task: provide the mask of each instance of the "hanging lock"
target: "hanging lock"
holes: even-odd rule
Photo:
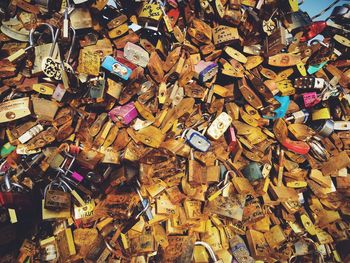
[[[27,142],[38,134],[45,129],[44,128],[41,124],[38,124],[27,131],[17,139],[23,144]]]
[[[76,38],[75,30],[71,27],[72,32],[73,30],[73,35],[71,45],[69,49],[67,57],[66,62],[65,62],[63,58],[55,59],[53,56],[57,41],[59,33],[59,29],[57,29],[54,38],[54,42],[47,57],[43,58],[41,66],[43,71],[46,76],[53,79],[57,81],[63,80],[66,88],[66,82],[67,80],[66,71],[70,72],[74,72],[72,67],[67,63],[69,62],[73,47],[75,43],[75,36]]]
[[[44,193],[44,205],[45,209],[56,210],[67,209],[71,207],[71,197],[69,193],[67,191],[67,185],[66,185],[60,181],[52,181],[51,183],[46,186]],[[54,187],[57,189],[52,189]]]
[[[207,135],[216,140],[218,139],[224,134],[231,124],[232,120],[231,116],[230,116],[225,112],[223,112],[219,114],[219,115],[212,123],[209,127],[207,131]]]
[[[299,77],[301,78],[296,78],[294,82],[294,86],[295,88],[308,89],[323,89],[325,86],[325,81],[323,78],[307,77]]]
[[[234,152],[237,146],[237,138],[233,127],[230,127],[228,131],[228,147],[230,152]]]
[[[188,143],[197,150],[204,152],[208,151],[211,145],[209,141],[204,135],[197,131],[193,129],[190,129],[185,131],[185,136],[187,140]]]
[[[305,107],[306,108],[310,108],[318,104],[321,100],[316,92],[307,92],[302,94],[303,100]]]
[[[140,191],[140,187],[141,185],[139,181],[137,179],[137,183],[138,187],[137,186],[136,191],[140,198],[142,209],[139,213],[135,214],[136,209],[134,212],[134,214],[131,219],[130,218],[124,227],[123,226],[122,233],[124,234],[127,232],[137,223],[141,216],[145,214],[147,219],[147,221],[149,221],[153,219],[153,216],[151,211],[151,207],[149,199],[143,197]]]
[[[272,119],[272,120],[284,117],[288,109],[290,103],[290,99],[289,96],[277,96],[277,95],[273,97],[280,103],[280,107],[276,109],[272,112],[272,116],[268,115],[264,115],[263,118],[268,119]]]
[[[207,62],[202,60],[197,64],[195,66],[194,71],[196,72],[195,75],[195,76],[199,81],[203,83],[208,81],[214,77],[218,72],[218,67],[217,63],[213,62]]]

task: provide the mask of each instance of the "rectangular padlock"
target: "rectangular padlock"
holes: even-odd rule
[[[115,59],[111,56],[106,56],[103,61],[101,65],[103,68],[107,70],[111,73],[123,79],[124,80],[128,80],[132,72],[132,70],[128,67],[122,64]]]
[[[45,208],[48,209],[58,210],[63,209],[67,209],[71,207],[71,197],[69,193],[57,190],[49,190],[46,192],[45,201]]]
[[[189,144],[197,150],[204,152],[208,151],[211,145],[208,139],[200,133],[199,132],[194,130],[195,129],[190,129],[185,135],[187,140]]]
[[[231,116],[230,116],[225,112],[223,112],[219,114],[219,115],[212,123],[209,127],[207,131],[207,135],[216,140],[218,139],[224,134],[231,124],[232,120]]]
[[[138,116],[138,113],[136,107],[135,107],[133,102],[131,102],[127,104],[122,106],[118,106],[111,110],[108,114],[111,119],[115,122],[120,121],[124,124],[128,125],[131,122]]]
[[[318,96],[316,92],[306,92],[308,93],[303,93],[302,95],[305,107],[306,108],[310,108],[314,106],[320,102],[321,100]]]

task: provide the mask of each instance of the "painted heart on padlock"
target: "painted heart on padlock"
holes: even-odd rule
[[[56,80],[61,80],[62,78],[62,70],[61,63],[59,60],[51,58],[52,57],[47,57],[43,59],[42,64],[42,69],[44,73],[47,77],[52,78]],[[66,71],[70,72],[74,72],[73,71],[72,67],[68,64],[64,62],[64,66]]]

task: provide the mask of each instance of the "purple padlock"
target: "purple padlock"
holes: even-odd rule
[[[138,113],[135,107],[133,102],[131,102],[127,104],[122,106],[118,106],[111,110],[108,114],[111,120],[115,122],[120,121],[124,124],[127,125],[138,116]]]
[[[78,173],[77,172],[73,172],[71,176],[74,180],[80,183],[83,181],[84,177]]]
[[[318,96],[316,92],[307,92],[302,94],[305,107],[305,108],[309,108],[314,106],[315,105],[320,102],[320,98],[318,98]]]

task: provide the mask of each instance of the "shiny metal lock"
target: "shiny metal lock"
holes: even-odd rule
[[[207,131],[207,135],[216,140],[218,139],[224,134],[231,124],[232,120],[231,116],[226,113],[227,112],[222,112],[212,123],[209,127]]]
[[[37,74],[42,73],[42,65],[43,59],[51,54],[51,57],[55,59],[59,56],[56,42],[55,33],[53,28],[51,25],[44,23],[40,24],[37,24],[39,25],[35,28],[31,29],[29,37],[29,40],[30,46],[34,46],[34,51],[35,55],[33,64],[32,73],[33,75]],[[45,26],[49,28],[49,30],[51,34],[51,43],[35,46],[34,36],[38,29]]]
[[[296,29],[302,28],[307,26],[311,24],[312,22],[311,18],[310,17],[307,12],[304,12],[300,10],[299,11],[286,14],[284,17],[283,23],[288,30],[290,32]]]
[[[126,58],[133,63],[142,67],[146,67],[149,61],[149,54],[142,48],[141,47],[130,42],[129,42],[125,45],[124,50],[124,54],[125,58]]]
[[[208,139],[203,135],[197,131],[193,129],[191,129],[186,132],[185,136],[187,140],[187,141],[191,146],[197,150],[204,152],[208,151],[211,145]]]
[[[231,252],[235,258],[238,263],[253,263],[256,261],[250,256],[249,251],[246,246],[244,240],[238,235],[236,235],[229,239],[230,249],[231,247]]]
[[[101,65],[104,69],[108,70],[109,72],[123,79],[124,80],[128,80],[132,72],[132,70],[128,67],[119,62],[111,56],[106,56],[103,61]]]
[[[308,121],[310,114],[307,110],[303,109],[302,110],[292,113],[291,115],[286,118],[286,120],[295,123],[306,123]]]
[[[263,175],[261,170],[261,166],[259,163],[255,162],[252,162],[248,164],[242,171],[245,177],[251,182],[253,182],[259,180],[263,178]]]
[[[207,251],[209,254],[212,262],[215,263],[223,263],[223,260],[217,258],[217,257],[214,252],[213,248],[207,243],[202,241],[196,241],[195,244],[195,246],[204,246]]]

